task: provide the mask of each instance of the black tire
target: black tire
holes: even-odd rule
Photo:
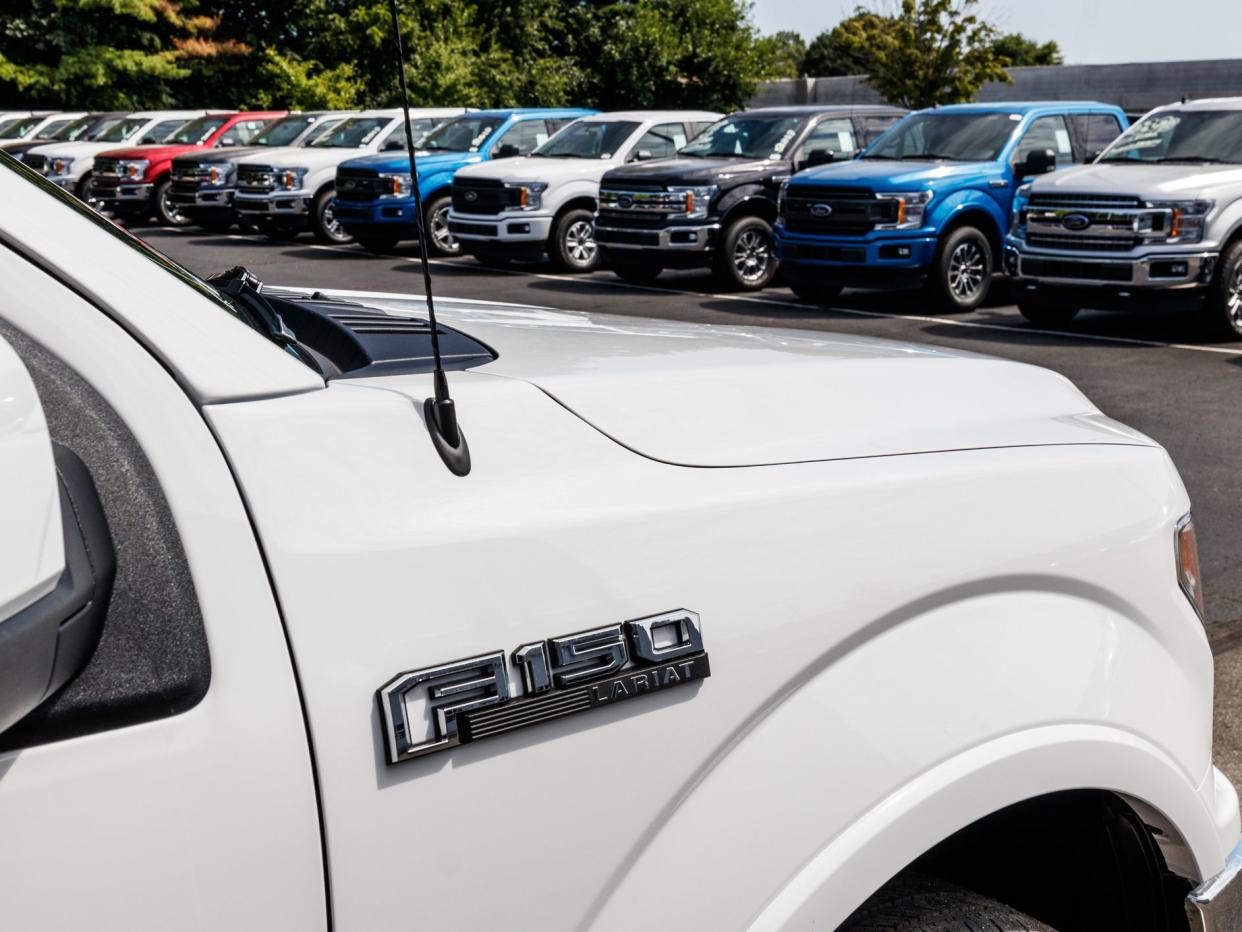
[[[649,284],[655,281],[664,269],[659,266],[641,265],[617,262],[612,262],[610,266],[612,271],[623,280],[632,284]]]
[[[91,188],[93,181],[92,172],[86,172],[76,185],[75,194],[79,199],[86,203],[90,203],[91,199]]]
[[[548,255],[553,265],[559,270],[576,273],[590,273],[600,266],[600,254],[594,238],[594,220],[592,211],[580,208],[568,211],[555,222],[548,246]]]
[[[399,239],[395,236],[380,234],[355,234],[355,241],[367,251],[378,254],[389,253],[394,249]]]
[[[1054,932],[1051,927],[997,901],[930,877],[908,873],[900,875],[871,897],[840,926],[840,932],[977,932]]]
[[[456,257],[462,254],[461,243],[453,237],[448,228],[448,213],[451,206],[451,195],[443,194],[433,198],[424,205],[424,217],[426,218],[427,242],[429,254],[444,257]]]
[[[779,263],[776,257],[771,225],[760,217],[749,216],[738,219],[723,231],[713,266],[715,274],[720,284],[730,290],[756,291],[767,287],[775,277]]]
[[[158,222],[162,225],[170,227],[184,227],[189,225],[192,221],[179,210],[169,199],[169,194],[171,187],[171,178],[165,178],[155,186],[152,196],[152,207]]]
[[[951,230],[939,244],[927,284],[929,297],[938,308],[950,312],[966,312],[975,310],[982,305],[988,296],[995,267],[993,250],[986,235],[976,227],[964,225]]]
[[[319,192],[312,201],[310,216],[310,228],[316,242],[338,245],[351,243],[354,238],[335,217],[334,208],[335,192],[330,188]]]
[[[839,286],[800,283],[790,283],[789,286],[796,296],[804,302],[821,306],[830,305],[840,294],[843,289]]]
[[[1222,253],[1202,310],[1203,323],[1209,335],[1217,338],[1234,340],[1242,338],[1242,239],[1228,245]]]
[[[300,232],[296,228],[273,222],[267,219],[255,219],[255,224],[260,233],[272,239],[280,241],[291,241],[297,238]]]
[[[1016,304],[1022,316],[1033,325],[1044,327],[1064,327],[1069,325],[1079,312],[1079,308],[1043,305],[1027,299],[1019,299]]]

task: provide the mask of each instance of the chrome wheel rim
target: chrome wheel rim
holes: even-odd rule
[[[188,219],[171,201],[169,197],[169,191],[164,191],[161,196],[160,201],[161,212],[166,220],[173,225],[179,226],[188,223]]]
[[[431,239],[436,248],[445,253],[454,253],[458,251],[458,243],[449,231],[448,220],[449,208],[447,204],[433,212],[430,225]]]
[[[767,273],[772,261],[772,251],[769,238],[759,230],[751,229],[743,232],[738,238],[733,251],[733,262],[739,278],[746,283],[752,283],[762,280]]]
[[[978,244],[972,241],[968,241],[956,246],[950,258],[948,280],[951,291],[958,299],[971,299],[980,292],[985,279],[985,260],[983,251]]]
[[[329,239],[338,242],[347,242],[353,239],[336,217],[334,207],[335,199],[331,198],[327,202],[321,214],[322,226]]]
[[[1234,270],[1226,294],[1226,309],[1230,323],[1237,332],[1242,333],[1242,262]]]
[[[593,230],[593,224],[587,220],[579,220],[570,225],[565,235],[565,253],[572,263],[577,266],[586,266],[591,264],[595,259],[598,249],[594,239]]]

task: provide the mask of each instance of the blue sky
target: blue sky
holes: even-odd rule
[[[1091,0],[1041,0],[1023,3],[1012,0],[980,0],[981,14],[1007,32],[1018,31],[1044,42],[1053,38],[1061,45],[1067,63],[1101,63],[1229,58],[1242,59],[1242,0]],[[859,0],[754,0],[754,20],[764,34],[791,28],[809,40],[850,13]],[[895,0],[871,0],[866,6],[883,8],[896,5]]]

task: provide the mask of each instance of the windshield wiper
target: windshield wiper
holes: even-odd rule
[[[1150,161],[1158,164],[1167,163],[1185,163],[1208,164],[1237,164],[1237,163],[1221,159],[1203,156],[1177,156],[1175,157],[1162,157]]]
[[[304,352],[295,334],[284,322],[280,315],[261,293],[262,283],[256,276],[243,266],[236,266],[224,272],[210,276],[205,280],[220,294],[223,299],[246,313],[253,328],[274,343],[323,375],[322,371],[311,355]]]
[[[915,160],[936,161],[940,160],[947,161],[959,161],[958,157],[935,153],[924,153],[918,154],[903,155],[896,158],[899,160]]]

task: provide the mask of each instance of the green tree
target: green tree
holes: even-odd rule
[[[797,78],[805,74],[803,65],[807,52],[807,45],[801,35],[793,31],[781,31],[759,39],[762,56],[764,56],[766,77],[770,79],[788,79]]]
[[[873,63],[871,50],[876,41],[873,36],[892,25],[894,19],[859,7],[854,14],[831,29],[823,32],[813,40],[808,49],[803,64],[803,73],[813,77],[825,77],[849,75],[864,75],[871,72]]]
[[[1001,35],[994,44],[994,49],[998,56],[1005,59],[1007,67],[1034,66],[1052,66],[1064,64],[1063,57],[1057,41],[1051,41],[1041,44],[1019,33]]]
[[[974,14],[979,0],[901,0],[899,10],[882,29],[865,28],[856,18],[845,22],[845,41],[869,57],[870,67],[867,82],[891,103],[915,109],[971,100],[985,83],[992,81],[1012,83],[1005,69],[1006,60],[996,52],[997,30]]]

